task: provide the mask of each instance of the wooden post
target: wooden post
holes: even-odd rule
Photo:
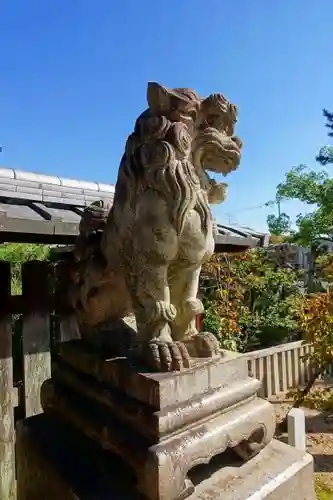
[[[1,262],[0,263],[0,496],[1,500],[14,500],[16,497],[15,472],[15,435],[14,418],[13,397],[13,370],[12,347],[12,318],[8,311],[8,299],[10,295],[11,273],[9,262]]]
[[[58,341],[60,343],[81,338],[80,333],[75,314],[74,313],[68,302],[67,294],[69,285],[70,270],[72,265],[71,259],[67,258],[66,260],[62,260],[57,262],[55,269],[56,287],[55,298],[58,327]]]
[[[28,417],[41,413],[42,409],[40,401],[40,389],[43,382],[51,376],[50,333],[50,295],[48,287],[50,274],[52,269],[52,265],[46,262],[38,261],[30,261],[23,264],[22,275],[22,290],[23,294],[25,311],[22,323],[22,336],[23,348],[25,411],[25,416]]]

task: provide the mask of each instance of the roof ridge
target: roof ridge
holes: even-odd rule
[[[114,184],[110,183],[105,183],[97,181],[89,181],[80,179],[76,179],[68,177],[62,177],[55,175],[40,173],[18,169],[4,167],[0,165],[0,181],[6,178],[6,183],[10,184],[11,179],[15,185],[16,180],[39,183],[40,184],[52,185],[74,188],[83,188],[95,191],[107,191],[114,192]]]

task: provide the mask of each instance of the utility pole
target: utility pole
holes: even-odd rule
[[[225,213],[226,217],[228,221],[228,225],[232,224],[231,223],[231,214],[229,213]]]
[[[277,207],[278,217],[282,216],[281,215],[281,199],[278,195],[275,200],[273,200],[269,201],[264,204],[265,207],[273,207],[275,204]]]
[[[280,219],[281,213],[281,199],[278,195],[276,198],[276,203],[278,212],[278,216]]]

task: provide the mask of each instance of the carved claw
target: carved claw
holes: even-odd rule
[[[207,358],[220,356],[221,354],[219,343],[215,336],[209,332],[199,332],[193,336],[188,339],[184,340],[186,346],[191,357],[200,357]]]
[[[190,357],[186,347],[182,342],[167,342],[156,338],[158,339],[152,339],[145,348],[145,358],[150,368],[161,372],[180,371],[190,366]]]

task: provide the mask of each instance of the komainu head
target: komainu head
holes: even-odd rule
[[[148,108],[136,120],[133,133],[129,135],[120,167],[116,186],[115,205],[119,205],[121,211],[129,204],[133,209],[137,202],[139,193],[151,188],[161,193],[170,207],[170,219],[181,230],[183,217],[186,212],[199,205],[199,211],[209,213],[208,202],[217,203],[225,198],[226,184],[218,184],[208,176],[207,170],[225,176],[239,166],[242,144],[240,139],[234,135],[234,129],[237,119],[237,108],[221,94],[212,94],[202,99],[195,91],[185,88],[168,89],[160,84],[150,82],[148,86],[147,93]],[[204,191],[207,195],[206,202],[204,198]]]
[[[147,97],[149,108],[137,121],[137,125],[140,126],[140,119],[149,115],[152,121],[159,124],[159,134],[164,135],[164,139],[172,144],[175,148],[177,157],[181,159],[185,157],[189,158],[198,170],[206,170],[225,175],[237,168],[240,163],[242,142],[238,137],[234,135],[234,130],[237,119],[237,107],[232,104],[221,94],[212,94],[205,98],[200,98],[194,90],[178,88],[170,90],[156,83],[148,83]]]

